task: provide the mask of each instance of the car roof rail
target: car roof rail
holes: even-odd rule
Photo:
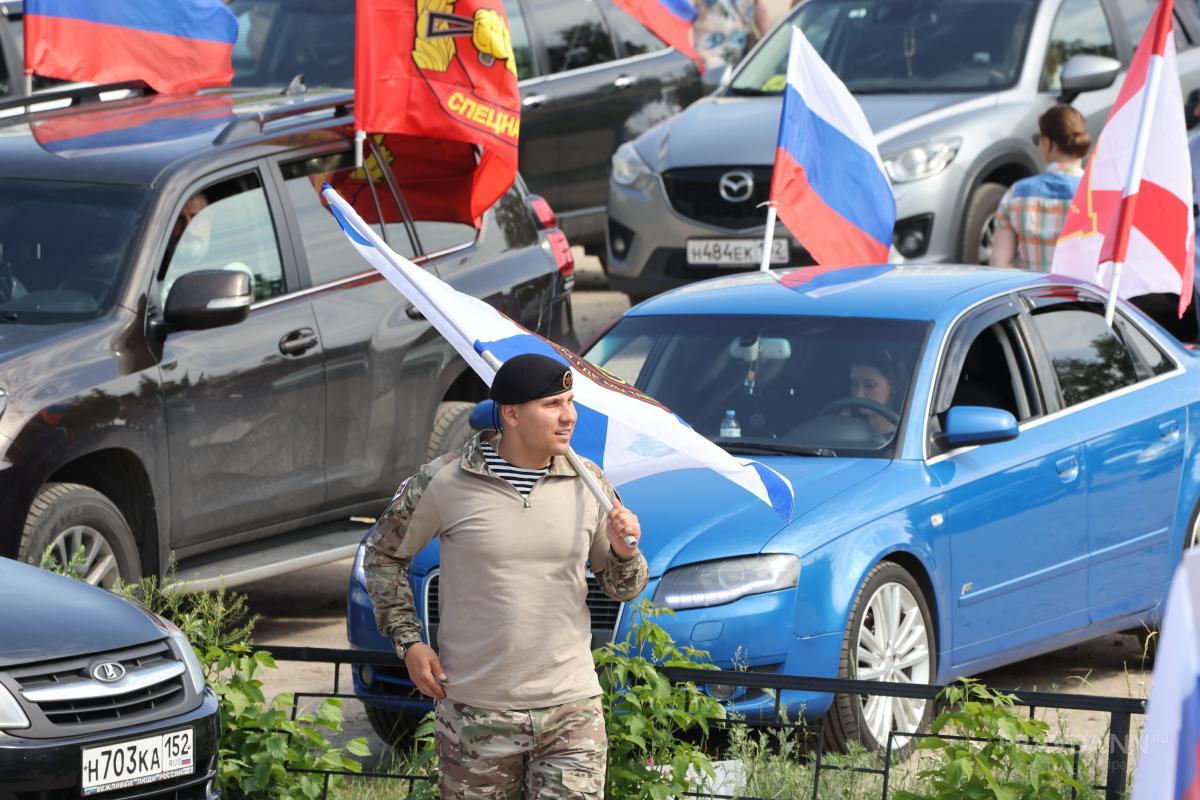
[[[0,111],[24,108],[30,109],[27,113],[36,112],[30,107],[67,100],[69,106],[103,102],[102,94],[125,91],[143,96],[157,93],[142,79],[122,82],[103,84],[75,84],[61,88],[39,91],[32,94],[9,98],[0,101]]]
[[[253,138],[261,136],[268,124],[293,117],[331,110],[333,117],[349,116],[353,107],[354,97],[353,92],[345,92],[307,102],[244,114],[239,114],[238,118],[227,124],[213,140],[213,145],[222,145]]]

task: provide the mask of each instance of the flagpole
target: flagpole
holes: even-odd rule
[[[366,131],[360,129],[355,131],[355,164],[356,168],[362,168],[364,161],[364,145],[366,138]]]
[[[773,201],[767,201],[766,205],[768,208],[764,237],[763,252],[760,264],[760,271],[769,271],[771,263],[772,249],[774,235],[774,231],[776,226],[777,213],[775,205]]]
[[[1150,125],[1155,109],[1164,60],[1163,54],[1151,52],[1141,111],[1138,121],[1131,167],[1124,190],[1114,237],[1113,252],[1113,265],[1105,313],[1105,321],[1110,328],[1113,324],[1121,274],[1127,255],[1128,245],[1149,142]],[[1172,20],[1172,0],[1166,0],[1160,5],[1155,40],[1165,42]]]

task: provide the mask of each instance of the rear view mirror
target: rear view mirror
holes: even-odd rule
[[[998,408],[974,406],[954,406],[947,412],[945,427],[939,437],[941,444],[952,448],[993,443],[1015,439],[1018,435],[1018,423],[1011,412]]]
[[[1061,75],[1061,93],[1059,102],[1070,103],[1081,93],[1104,89],[1112,85],[1121,68],[1120,62],[1112,58],[1089,54],[1080,54],[1071,57],[1064,66]]]
[[[230,270],[201,270],[181,275],[171,286],[166,302],[163,317],[168,327],[173,330],[196,330],[212,328],[238,323],[246,318],[253,300],[250,278],[245,272]]]

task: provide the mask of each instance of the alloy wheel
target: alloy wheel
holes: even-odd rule
[[[992,250],[992,246],[996,225],[997,214],[994,212],[987,217],[981,231],[979,251],[979,259],[978,263],[982,265],[990,265],[990,261]]]
[[[105,588],[112,588],[120,576],[119,567],[113,548],[101,533],[89,525],[75,525],[64,530],[50,543],[50,552],[64,569],[70,564],[73,556],[82,550],[83,554],[82,559],[77,565],[77,575],[87,583]]]
[[[897,582],[888,582],[879,587],[868,602],[856,643],[856,677],[861,680],[870,680],[915,683],[928,683],[930,676],[931,627],[916,599],[907,587]],[[908,734],[915,733],[925,713],[927,699],[870,696],[860,699],[862,716],[874,739],[882,747],[887,741],[889,733],[895,732],[894,748],[903,747],[909,740]]]

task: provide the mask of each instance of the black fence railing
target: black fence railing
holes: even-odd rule
[[[826,678],[740,671],[665,668],[662,673],[673,682],[690,682],[773,692],[775,699],[774,719],[731,722],[766,729],[798,726],[786,720],[782,692],[793,691],[913,699],[936,700],[945,687],[936,685]],[[1016,704],[1027,708],[1031,718],[1040,709],[1088,711],[1108,715],[1106,782],[1092,788],[1103,791],[1105,800],[1119,800],[1125,796],[1129,764],[1131,717],[1145,714],[1146,707],[1143,699],[1017,690],[1012,692]],[[295,692],[292,714],[295,718],[303,699],[339,698],[359,701],[358,696],[341,692],[341,665],[380,665],[403,668],[403,662],[393,653],[280,645],[258,645],[259,649],[269,652],[275,660],[330,664],[333,668],[332,692]],[[881,768],[829,764],[825,758],[822,722],[808,723],[817,746],[813,759],[813,799],[818,797],[822,772],[850,770],[882,777],[882,800],[887,800],[896,736],[922,738],[928,733],[889,734]],[[432,780],[426,776],[387,772],[291,769],[294,771],[325,775],[325,798],[331,777],[337,775],[398,781],[412,788],[416,783]],[[1075,772],[1078,778],[1080,751],[1078,744],[1028,743],[1040,747],[1072,749]],[[753,797],[696,793],[692,796],[729,800],[759,800]],[[939,734],[942,739],[964,738]]]

